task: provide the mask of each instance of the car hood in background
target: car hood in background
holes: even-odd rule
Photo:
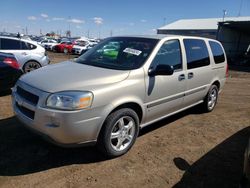
[[[91,90],[92,87],[103,85],[119,82],[127,78],[129,74],[129,71],[115,70],[91,66],[77,63],[68,61],[70,62],[65,62],[53,65],[46,66],[26,74],[20,78],[20,81],[24,82],[29,85],[44,91],[49,92],[55,92],[67,90]]]

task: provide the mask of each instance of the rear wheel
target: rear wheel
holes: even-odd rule
[[[213,110],[215,107],[217,103],[218,95],[218,87],[216,85],[212,85],[209,90],[207,94],[203,103],[203,108],[205,112],[209,112],[213,111]]]
[[[133,145],[138,135],[139,129],[139,119],[137,115],[132,109],[125,108],[114,112],[108,116],[104,124],[98,140],[98,148],[108,157],[116,157],[125,154]]]
[[[23,67],[24,74],[25,73],[30,72],[41,67],[41,66],[38,62],[34,61],[30,61],[26,63],[25,63]]]

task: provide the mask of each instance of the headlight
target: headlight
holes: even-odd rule
[[[47,107],[52,108],[66,110],[75,110],[87,108],[91,106],[93,98],[93,94],[90,92],[71,91],[67,91],[69,92],[60,92],[52,94],[47,98],[46,105]]]

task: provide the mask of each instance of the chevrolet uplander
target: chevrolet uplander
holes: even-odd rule
[[[135,142],[140,129],[164,118],[199,104],[202,111],[211,112],[217,104],[218,95],[225,83],[227,71],[227,62],[225,53],[221,43],[215,40],[197,37],[166,35],[156,35],[154,36],[127,36],[107,38],[78,58],[74,60],[48,66],[34,71],[21,77],[13,88],[12,99],[14,111],[18,119],[27,127],[44,136],[54,143],[63,146],[73,146],[83,144],[96,144],[101,151],[109,157],[119,156],[127,152]]]

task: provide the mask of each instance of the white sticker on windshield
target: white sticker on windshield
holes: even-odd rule
[[[131,54],[138,56],[142,53],[142,51],[130,48],[127,48],[123,50],[123,52]]]

